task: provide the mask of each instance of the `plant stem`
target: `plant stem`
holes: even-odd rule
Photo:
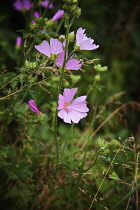
[[[82,175],[83,171],[83,168],[85,163],[88,147],[88,145],[92,132],[94,121],[97,108],[97,104],[96,107],[96,108],[94,112],[90,127],[88,138],[86,144],[84,156],[82,162],[79,173],[77,180],[77,182],[73,195],[73,203],[74,205],[74,201],[75,201],[78,190]]]
[[[57,35],[64,21],[62,18],[56,30],[56,33]]]
[[[63,77],[65,68],[66,60],[66,50],[67,52],[69,42],[68,41],[68,36],[70,27],[69,24],[69,20],[67,20],[66,36],[66,44],[64,54],[64,60],[62,68],[60,77],[58,86],[57,95],[57,100],[58,102],[59,95],[61,90],[62,82]],[[56,147],[56,151],[57,165],[59,161],[59,154],[58,147],[57,132],[57,116],[58,112],[57,108],[55,114],[54,127],[55,143]]]

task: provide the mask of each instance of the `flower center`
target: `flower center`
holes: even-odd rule
[[[64,103],[63,108],[64,110],[68,112],[69,110],[68,111],[68,106],[70,103],[71,102],[67,103]]]

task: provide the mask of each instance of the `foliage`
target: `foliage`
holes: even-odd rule
[[[140,204],[138,195],[139,183],[139,135],[138,118],[140,107],[138,100],[139,70],[138,60],[139,32],[135,25],[139,23],[138,18],[139,6],[137,0],[135,4],[124,2],[109,1],[104,4],[100,1],[69,0],[59,1],[51,1],[55,5],[53,9],[42,8],[39,0],[34,2],[34,7],[29,11],[14,11],[13,1],[9,1],[7,9],[6,1],[2,3],[0,21],[4,23],[0,31],[1,56],[0,89],[0,138],[1,142],[0,151],[0,174],[1,184],[0,193],[1,209],[8,209],[53,209],[108,209],[118,208],[127,209],[139,209]],[[67,124],[57,117],[58,95],[63,92],[64,88],[74,88],[78,86],[77,96],[87,95],[88,117],[83,119],[77,124]],[[36,50],[34,45],[40,45],[44,39],[49,43],[51,38],[58,39],[61,43],[66,39],[65,50],[69,50],[69,58],[81,60],[82,66],[78,71],[65,70],[64,65],[60,69],[55,64],[55,55],[47,57]],[[100,45],[99,49],[93,51],[89,50],[78,50],[74,48],[76,31],[79,27],[86,28],[87,37],[94,37],[96,43]],[[65,9],[65,16],[53,23],[51,19],[58,9]],[[35,101],[40,113],[37,115],[29,109],[28,102],[31,98]],[[19,34],[23,39],[22,44],[18,46],[14,45]],[[32,12],[38,9],[41,14],[41,18],[35,18]],[[32,24],[31,20],[35,20],[36,24]],[[68,62],[65,56],[64,63]]]

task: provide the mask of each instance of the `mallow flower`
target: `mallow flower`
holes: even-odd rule
[[[79,60],[75,59],[71,58],[73,59],[69,59],[66,63],[65,68],[67,70],[79,70],[80,69],[82,65]],[[64,49],[59,55],[57,58],[56,63],[56,64],[58,67],[62,67],[63,66],[64,58]],[[68,58],[68,53],[66,53],[66,58]]]
[[[34,100],[31,99],[28,103],[29,108],[34,112],[36,113],[36,115],[40,114],[40,112],[37,107],[36,102],[35,104]]]
[[[88,37],[84,34],[85,30],[85,29],[80,28],[77,30],[76,37],[76,45],[75,49],[81,48],[79,49],[82,50],[94,50],[100,47],[98,46],[100,45],[93,44],[94,40],[90,38],[86,38]]]
[[[45,1],[41,1],[40,4],[44,7],[46,8],[47,7],[51,9],[55,6],[51,3],[48,3],[51,1],[47,0],[43,0]]]
[[[19,11],[22,10],[30,10],[33,6],[33,5],[30,0],[16,0],[13,5],[15,9]]]
[[[62,18],[62,17],[64,14],[64,10],[58,10],[51,20],[54,22],[61,18]]]
[[[63,49],[62,47],[62,43],[56,39],[51,38],[50,40],[50,44],[46,41],[45,40],[39,45],[35,45],[35,48],[41,53],[49,57],[51,57],[52,54],[55,55],[59,54]]]
[[[86,96],[82,96],[75,99],[73,99],[78,89],[79,88],[66,89],[68,88],[64,89],[63,95],[59,94],[59,99],[58,104],[60,105],[56,108],[59,110],[58,115],[65,123],[70,123],[71,125],[71,122],[78,123],[81,119],[86,117],[89,110],[86,104]]]

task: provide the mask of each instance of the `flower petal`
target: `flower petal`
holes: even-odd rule
[[[53,54],[60,54],[58,53],[62,52],[63,48],[62,47],[62,43],[56,39],[51,38],[50,41],[50,46],[52,55]]]
[[[86,104],[76,105],[71,105],[73,104],[69,105],[69,109],[74,110],[78,112],[85,113],[83,112],[87,112],[90,110],[88,109]]]
[[[99,46],[100,45],[92,44],[94,41],[93,39],[89,38],[87,38],[87,39],[81,42],[80,47],[81,50],[94,50],[98,48]]]
[[[94,50],[98,48],[99,46],[100,45],[93,44],[94,40],[90,38],[86,38],[88,37],[84,34],[85,30],[85,29],[80,28],[77,30],[76,37],[76,46],[79,46],[80,48],[80,50]]]
[[[55,6],[51,3],[50,4],[48,0],[44,0],[46,1],[42,1],[40,2],[43,7],[47,7],[51,9]]]
[[[65,101],[65,97],[64,99],[63,95],[59,94],[59,101],[58,102],[59,106],[56,108],[59,110],[63,109],[63,108]]]
[[[70,118],[74,123],[78,123],[81,119],[87,116],[87,113],[83,112],[84,113],[77,112],[79,111],[72,110],[69,114]]]
[[[80,46],[81,41],[85,39],[87,37],[84,35],[85,29],[80,28],[77,30],[76,37],[76,46]]]
[[[35,48],[41,53],[49,57],[50,57],[51,53],[50,50],[51,52],[49,44],[47,44],[49,43],[44,40],[40,45],[35,45]]]
[[[70,123],[71,125],[71,121],[69,113],[68,113],[64,110],[62,110],[58,112],[58,116],[62,119],[63,119],[65,123]]]
[[[80,61],[76,59],[70,59],[66,64],[66,69],[73,70],[79,70],[81,68],[82,64],[80,64]]]
[[[62,67],[63,66],[64,58],[64,49],[59,55],[57,58],[56,62],[56,66],[57,66],[60,67],[58,66]]]
[[[85,104],[86,102],[86,100],[87,96],[81,96],[73,100],[71,104],[75,105],[80,104]]]
[[[79,88],[75,88],[69,89],[65,88],[63,94],[63,95],[65,99],[66,104],[67,103],[71,102],[71,101],[76,93],[78,89]]]

